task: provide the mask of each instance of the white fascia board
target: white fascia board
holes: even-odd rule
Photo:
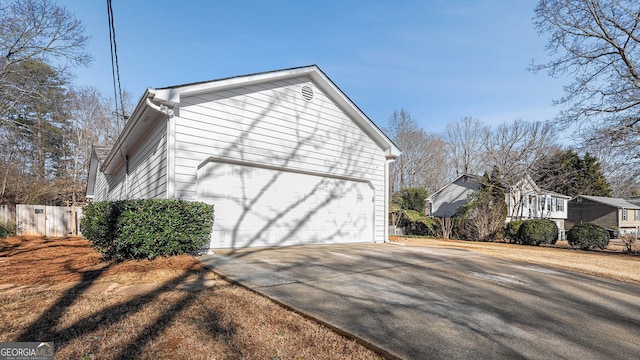
[[[309,66],[307,67],[255,74],[205,82],[155,90],[154,101],[171,106],[180,103],[181,97],[222,90],[243,86],[248,86],[273,81],[305,75],[318,71],[316,66]]]

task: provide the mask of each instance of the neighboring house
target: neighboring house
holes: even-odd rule
[[[549,219],[555,222],[561,232],[565,227],[565,223],[568,213],[568,202],[571,197],[547,190],[540,189],[529,175],[527,175],[513,186],[511,186],[510,191],[505,194],[508,211],[507,222],[519,219]]]
[[[94,147],[86,196],[94,201],[143,198],[163,198],[205,202],[215,205],[215,220],[209,248],[234,248],[333,243],[383,242],[388,238],[388,200],[389,164],[400,155],[400,150],[316,65],[155,89],[148,89],[141,98],[117,142],[107,154],[99,147]]]
[[[640,223],[640,205],[630,201],[618,198],[579,195],[569,201],[567,224],[567,228],[571,228],[575,225],[582,223],[591,223],[610,228],[618,228],[623,233],[636,233]]]
[[[505,193],[505,199],[508,209],[507,222],[516,219],[534,219],[543,218],[553,220],[560,230],[564,230],[564,221],[567,217],[567,202],[571,197],[538,188],[531,177],[527,175]],[[435,217],[451,217],[456,213],[457,209],[465,204],[468,197],[479,189],[482,181],[482,177],[466,174],[460,176],[427,198],[426,214]]]
[[[426,207],[425,212],[428,216],[445,218],[454,216],[457,210],[467,202],[467,198],[478,190],[482,182],[482,177],[468,174],[463,174],[431,195],[426,200]]]

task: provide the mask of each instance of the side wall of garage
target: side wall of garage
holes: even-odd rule
[[[363,197],[359,200],[344,200],[353,205],[355,201],[371,201],[371,236],[363,235],[369,241],[384,242],[384,177],[385,155],[382,149],[349,117],[307,77],[301,77],[201,94],[182,98],[172,121],[175,128],[173,158],[174,197],[212,202],[212,198],[220,195],[216,186],[230,186],[214,181],[214,176],[220,176],[220,168],[224,168],[225,184],[234,178],[234,170],[237,179],[258,176],[272,181],[254,183],[231,191],[232,198],[245,191],[247,201],[259,193],[275,189],[284,196],[280,205],[286,206],[296,202],[295,198],[318,197],[318,192],[329,194],[340,193],[342,188],[354,188],[353,198]],[[288,186],[282,184],[304,182],[308,184],[295,190],[296,194],[290,196],[284,193]],[[216,223],[225,216],[219,206],[216,210]],[[337,217],[332,214],[321,221],[331,221]],[[363,199],[369,188],[371,199]],[[328,206],[326,211],[339,211],[334,207]],[[273,205],[278,207],[278,199],[274,198]],[[360,218],[362,212],[350,214]],[[241,206],[252,206],[251,201]],[[309,100],[309,88],[313,94]],[[316,213],[326,210],[319,208]]]

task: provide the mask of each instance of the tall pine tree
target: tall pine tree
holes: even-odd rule
[[[532,175],[533,180],[542,188],[570,196],[582,195],[601,196],[611,196],[611,189],[602,171],[601,166],[597,158],[587,153],[582,157],[571,149],[556,151],[536,164],[536,169]]]

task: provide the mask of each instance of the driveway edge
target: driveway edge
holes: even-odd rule
[[[352,340],[383,357],[390,360],[401,360],[404,359],[366,340],[352,334],[319,318],[315,317],[295,308],[265,294],[256,289],[252,288],[224,275],[217,271],[202,259],[198,260],[203,262],[206,269],[214,273],[230,283],[248,290],[281,306],[286,309],[302,316],[307,319],[326,327],[339,334],[340,335]]]

